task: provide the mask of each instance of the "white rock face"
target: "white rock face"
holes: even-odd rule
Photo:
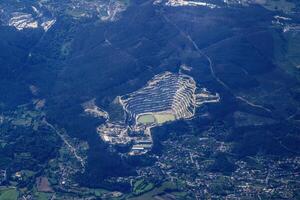
[[[214,9],[212,8],[217,8],[217,6],[213,4],[208,3],[199,1],[195,1],[181,0],[169,0],[166,4],[166,5],[173,6],[203,6],[208,7]]]
[[[49,20],[42,23],[41,25],[46,33],[55,23],[56,21],[54,18],[53,20]]]
[[[6,24],[8,26],[12,26],[16,28],[16,29],[20,31],[26,29],[30,29],[43,28],[45,32],[47,31],[55,24],[56,20],[54,19],[50,19],[46,17],[44,17],[42,13],[39,11],[38,11],[36,7],[32,7],[32,8],[34,12],[33,14],[22,12],[14,12],[9,15],[9,18],[6,22],[4,19],[4,24]]]
[[[15,12],[15,13],[11,14],[14,16],[9,20],[8,25],[10,26],[14,26],[16,29],[21,30],[25,29],[26,28],[38,28],[38,22],[35,20],[33,18],[31,14]]]
[[[195,97],[196,84],[194,80],[189,76],[181,74],[177,74],[166,72],[156,76],[148,82],[146,86],[137,91],[130,94],[128,98],[122,97],[120,99],[124,109],[130,116],[130,118],[137,118],[135,117],[144,113],[153,113],[167,111],[173,113],[177,119],[186,118],[191,118],[194,114],[196,103],[196,95]]]
[[[174,7],[185,6],[202,6],[207,7],[213,9],[218,7],[217,5],[201,1],[197,1],[183,0],[167,0],[165,3],[165,5]],[[154,3],[155,5],[158,4],[162,3],[164,1],[162,0],[155,0]]]

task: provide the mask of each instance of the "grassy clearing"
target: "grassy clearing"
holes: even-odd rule
[[[19,193],[16,188],[7,188],[3,189],[0,189],[0,200],[17,200]]]
[[[155,114],[154,116],[156,120],[156,121],[158,124],[162,124],[169,121],[173,121],[175,120],[175,116],[172,114]]]
[[[153,115],[151,114],[146,114],[139,116],[137,120],[139,123],[146,124],[154,123],[155,121],[155,119]]]
[[[137,118],[138,123],[147,124],[155,123],[160,124],[162,124],[166,122],[173,121],[176,119],[174,115],[169,113],[156,113],[152,114],[146,114],[142,115]]]

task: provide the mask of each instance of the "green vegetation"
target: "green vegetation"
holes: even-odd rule
[[[169,121],[173,121],[175,120],[175,116],[173,114],[169,114],[168,113],[164,114],[156,114],[154,115],[156,120],[158,124],[162,124]]]
[[[30,126],[31,122],[31,119],[25,119],[19,118],[21,119],[16,119],[12,121],[12,124],[16,126]]]
[[[121,105],[122,104],[119,104],[117,99],[114,100],[109,104],[107,108],[103,109],[106,110],[109,114],[109,118],[113,121],[123,121],[124,119],[124,111]],[[100,102],[100,104],[105,104],[105,102]]]
[[[70,42],[66,42],[62,45],[61,50],[61,56],[63,57],[68,56],[71,50],[71,44],[73,44],[69,41]]]
[[[146,124],[150,124],[155,122],[155,119],[153,115],[151,114],[146,114],[139,116],[137,120],[139,123]]]
[[[34,178],[36,174],[36,172],[29,170],[22,170],[19,172],[23,175],[22,176],[23,181],[28,181],[28,182],[33,179],[34,179]]]
[[[140,123],[145,124],[149,124],[157,122],[158,124],[162,124],[169,121],[173,121],[175,120],[175,116],[173,114],[165,113],[159,113],[157,114],[153,114],[155,115],[149,114],[145,114],[138,117],[137,120]]]
[[[286,59],[290,61],[292,65],[298,69],[300,68],[300,43],[299,45],[300,36],[299,32],[293,32],[285,34],[285,36],[288,42],[287,45],[287,50]]]
[[[267,9],[272,11],[276,11],[278,10],[282,11],[286,13],[289,13],[293,11],[296,7],[295,3],[288,0],[261,0],[256,2],[261,5]]]
[[[179,189],[184,185],[181,185],[178,181],[176,184],[168,181],[163,183],[158,187],[156,187],[150,191],[145,193],[141,195],[136,197],[130,198],[132,200],[145,200],[154,199],[155,196],[160,196],[165,195],[167,194],[172,196],[176,199],[190,199],[186,192],[183,192]],[[144,180],[139,180],[141,181],[137,181],[134,186],[137,184],[139,184],[137,185],[143,184]]]
[[[134,183],[133,192],[133,194],[138,195],[140,195],[153,189],[154,188],[154,184],[153,183],[149,183],[143,179],[141,179]]]
[[[292,31],[283,34],[282,37],[277,33],[273,33],[273,37],[276,42],[275,41],[274,55],[275,63],[291,75],[295,77],[299,80],[300,80],[300,74],[299,70],[300,66],[300,45],[298,41],[299,41],[300,37],[300,33]]]
[[[183,199],[181,200],[189,199],[188,194],[185,192],[174,192],[172,193],[176,198],[177,199],[181,199],[179,200]]]
[[[130,4],[130,0],[120,0],[120,2],[122,2],[126,5],[124,6],[129,6]]]
[[[18,198],[19,192],[18,193],[17,189],[13,188],[6,188],[4,189],[0,189],[0,200],[16,200]]]
[[[109,192],[110,191],[108,191],[104,189],[96,189],[94,190],[94,194],[96,197],[100,197],[105,194]]]
[[[218,177],[210,186],[210,191],[214,193],[214,194],[225,195],[226,193],[226,191],[232,191],[233,189],[234,188],[230,179],[226,177]]]
[[[43,192],[37,192],[36,195],[36,199],[39,200],[47,200],[51,199],[52,194]]]

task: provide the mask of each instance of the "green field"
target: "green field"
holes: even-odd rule
[[[3,189],[0,189],[0,200],[17,200],[19,193],[15,188],[7,188]]]
[[[153,114],[145,114],[138,117],[137,120],[138,123],[147,124],[151,124],[156,122],[158,124],[162,124],[169,121],[174,121],[176,119],[174,115],[169,113],[155,113]]]
[[[135,195],[139,195],[147,192],[153,189],[154,187],[155,186],[151,183],[146,182],[144,179],[143,179],[136,181],[134,184],[133,192]]]
[[[155,122],[155,119],[153,115],[151,114],[146,114],[139,116],[137,119],[138,122],[144,124],[150,124]]]
[[[177,185],[174,183],[168,181],[166,182],[165,182],[160,186],[153,189],[147,192],[142,194],[142,195],[136,197],[128,198],[131,200],[147,200],[154,199],[154,198],[159,196],[163,193],[164,193],[169,190],[175,190],[172,192],[167,192],[167,193],[172,195],[173,196],[177,199],[190,199],[187,193],[179,191],[175,191],[178,190],[178,185]],[[143,183],[138,183],[141,184]]]
[[[173,121],[175,120],[175,116],[172,114],[164,113],[166,114],[156,114],[154,115],[156,120],[158,124],[162,124],[169,121]]]

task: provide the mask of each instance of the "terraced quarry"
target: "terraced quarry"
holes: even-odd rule
[[[158,119],[164,121],[164,117],[165,118],[173,120],[183,118],[191,118],[194,114],[196,102],[196,94],[195,96],[196,85],[195,81],[190,77],[186,75],[172,74],[174,73],[166,72],[165,73],[157,75],[150,81],[149,81],[145,87],[130,94],[120,98],[120,102],[123,106],[124,110],[128,113],[130,119],[134,119],[134,122],[144,121],[140,119],[142,119],[146,116],[152,115],[157,123]]]
[[[126,122],[108,122],[105,124],[98,127],[98,132],[103,140],[112,144],[131,144],[132,146],[131,150],[128,154],[132,155],[141,154],[148,152],[152,146],[151,128],[172,121],[182,119],[190,119],[194,116],[196,107],[204,103],[217,102],[221,99],[218,94],[212,94],[205,89],[200,89],[200,93],[196,93],[197,88],[196,83],[192,77],[188,75],[168,72],[164,72],[155,76],[142,88],[132,93],[117,98],[122,106],[126,116]]]

